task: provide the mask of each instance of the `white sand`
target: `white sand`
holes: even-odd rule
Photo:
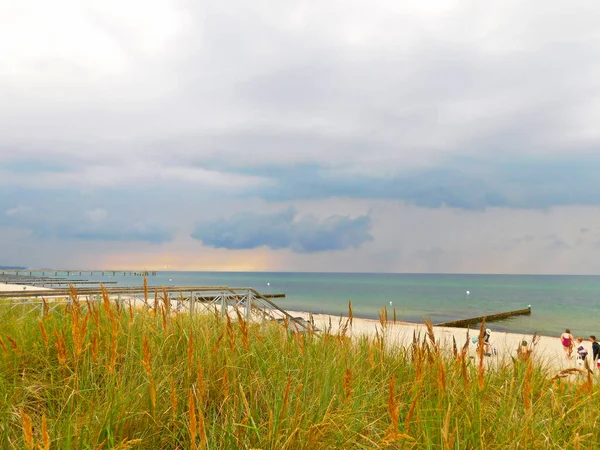
[[[573,360],[568,360],[565,355],[559,337],[537,336],[538,341],[533,350],[532,357],[549,368],[557,371],[572,367],[584,368],[577,362],[574,351]],[[490,357],[485,357],[489,364],[511,362],[511,357],[516,357],[518,347],[524,339],[530,344],[534,335],[500,332],[494,332],[493,322],[485,327],[491,329],[490,345],[498,352]],[[385,332],[386,340],[393,345],[409,346],[412,342],[414,333],[422,339],[426,336],[427,330],[426,325],[401,322],[394,323],[390,321],[386,326]],[[451,350],[454,336],[459,351],[465,343],[468,329],[464,328],[434,327],[435,338],[443,348]],[[353,322],[347,333],[352,337],[365,336],[374,337],[378,331],[381,335],[382,329],[380,322],[376,320],[353,318]],[[324,331],[330,327],[332,333],[336,333],[345,322],[347,317],[340,321],[340,317],[314,313],[313,318],[315,325],[319,330]],[[479,336],[479,329],[470,329],[469,334],[469,356],[475,356],[477,344],[473,343],[471,339]],[[588,352],[588,364],[592,367],[591,354],[592,356],[591,344],[589,340],[582,343]],[[294,317],[301,317],[309,321],[309,314],[305,312],[287,311]]]
[[[47,290],[50,288],[43,287],[24,285],[12,284],[4,283],[0,283],[0,292],[23,291]]]

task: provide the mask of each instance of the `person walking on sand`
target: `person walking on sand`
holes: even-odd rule
[[[568,360],[572,359],[572,354],[574,342],[574,339],[570,331],[570,329],[565,329],[565,332],[561,334],[561,343],[566,356]]]
[[[587,357],[588,353],[583,344],[583,338],[579,336],[576,340],[578,346],[577,349],[577,360],[578,364],[583,366]]]
[[[492,355],[491,348],[490,339],[491,335],[491,331],[489,328],[485,330],[484,337],[484,344],[485,354],[486,356],[490,356]]]
[[[598,359],[600,355],[600,345],[596,340],[596,336],[592,335],[591,334],[590,339],[592,343],[593,361],[592,361],[594,368],[596,367]]]

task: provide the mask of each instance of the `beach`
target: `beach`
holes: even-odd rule
[[[556,371],[574,367],[584,368],[577,363],[573,350],[573,359],[569,360],[565,357],[564,351],[558,337],[539,335],[535,337],[536,342],[535,346],[531,347],[533,359],[549,369]],[[530,346],[534,338],[534,334],[526,334],[495,331],[493,322],[485,327],[491,330],[490,346],[495,350],[491,356],[485,358],[488,365],[510,363],[512,359],[517,357],[517,350],[524,339]],[[479,329],[473,329],[433,326],[434,334],[441,348],[452,351],[454,339],[459,351],[468,339],[469,356],[476,358],[477,344],[471,340],[479,335]],[[427,328],[425,324],[389,321],[385,324],[384,335],[390,346],[410,346],[415,335],[422,340],[427,336]],[[364,336],[371,338],[382,334],[382,326],[381,321],[354,317],[351,324],[347,330],[347,335],[353,338]],[[344,326],[349,318],[322,314],[312,314],[312,319],[317,328],[322,331],[328,330],[332,333],[338,333]],[[300,311],[287,311],[291,316],[311,320],[311,314]],[[591,356],[592,354],[591,343],[586,335],[584,345],[588,352],[588,363],[592,366]]]

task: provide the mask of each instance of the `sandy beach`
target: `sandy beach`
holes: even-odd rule
[[[42,290],[47,290],[50,288],[43,287],[23,285],[4,283],[0,283],[0,292],[22,291],[23,290],[29,291]]]
[[[559,337],[536,336],[536,344],[532,353],[534,359],[550,369],[558,371],[573,367],[584,368],[576,360],[574,351],[572,360],[566,359]],[[523,340],[530,344],[534,336],[530,334],[520,334],[495,331],[492,323],[485,327],[491,329],[490,344],[495,351],[493,355],[486,358],[487,363],[492,366],[496,363],[510,362],[512,357],[516,357],[518,348]],[[469,355],[475,358],[477,344],[472,342],[472,338],[478,336],[480,329],[474,329],[442,327],[433,327],[436,339],[442,348],[451,350],[454,338],[459,349],[469,340]],[[386,325],[385,334],[387,341],[393,345],[408,346],[412,343],[414,333],[422,339],[426,336],[427,330],[426,325],[411,323],[390,321]],[[381,323],[377,320],[358,318],[354,317],[352,323],[347,332],[352,337],[364,336],[375,337],[377,332],[382,330]],[[346,316],[341,321],[339,316],[334,316],[323,314],[313,314],[312,318],[317,328],[322,331],[329,329],[335,334],[346,321]],[[592,354],[591,343],[585,335],[583,344],[588,352],[588,363],[592,366],[591,356]],[[287,311],[294,317],[301,317],[307,321],[310,317],[309,313],[298,311]]]

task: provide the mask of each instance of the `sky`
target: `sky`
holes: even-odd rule
[[[0,2],[0,265],[20,265],[36,268],[97,268],[171,270],[600,274],[600,47],[600,6],[597,1],[432,0],[428,1],[334,1],[90,0],[8,0]]]

